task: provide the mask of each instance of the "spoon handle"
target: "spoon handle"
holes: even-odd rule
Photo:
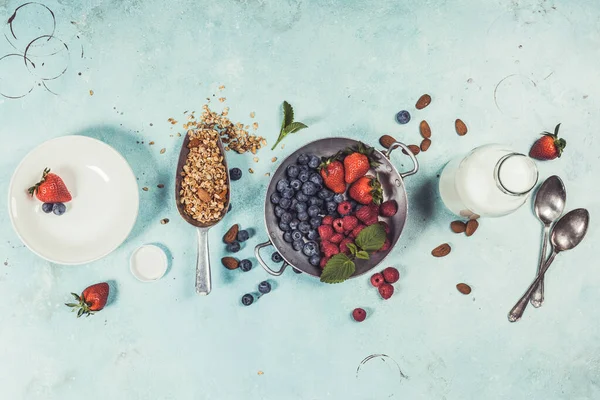
[[[208,229],[202,228],[197,228],[198,240],[196,275],[196,292],[201,295],[208,295],[211,290],[211,278],[210,263],[208,239]]]
[[[529,287],[525,293],[519,300],[511,310],[508,315],[508,320],[511,322],[515,322],[519,320],[522,316],[528,303],[530,297],[535,288],[543,278],[546,272],[551,264],[558,253],[554,250],[540,272]]]
[[[531,304],[536,308],[539,308],[542,304],[544,300],[544,279],[543,276],[539,283],[535,288],[533,293],[530,299]],[[540,260],[538,266],[537,274],[540,274],[546,260],[546,254],[550,230],[550,225],[544,225],[543,235],[543,239],[541,251]]]

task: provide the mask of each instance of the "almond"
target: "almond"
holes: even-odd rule
[[[426,138],[427,139],[423,139],[420,145],[420,150],[424,152],[428,150],[431,144],[431,140]]]
[[[195,138],[194,138],[190,140],[188,144],[188,148],[192,148],[199,147],[199,146],[201,142],[199,139]]]
[[[380,137],[379,142],[384,148],[389,149],[392,144],[396,142],[396,139],[389,135],[384,135]]]
[[[228,269],[231,270],[237,269],[239,265],[239,264],[238,260],[232,257],[225,257],[221,259],[222,264]]]
[[[474,233],[477,229],[479,225],[478,221],[474,219],[470,220],[469,220],[466,225],[466,231],[465,229],[466,236],[470,236],[474,234]]]
[[[430,95],[426,94],[425,94],[421,96],[416,103],[415,107],[420,110],[426,107],[430,104],[432,99],[431,99]]]
[[[421,121],[419,128],[420,128],[420,132],[423,137],[424,138],[429,139],[431,136],[431,129],[427,121],[423,120],[424,121]]]
[[[449,254],[451,250],[451,248],[449,244],[448,243],[444,243],[432,250],[431,254],[435,257],[443,257]]]
[[[420,150],[419,146],[413,145],[409,145],[407,146],[409,149],[415,156],[419,154]],[[404,150],[402,150],[404,154],[409,154]]]
[[[202,188],[198,188],[196,193],[199,199],[203,202],[208,202],[212,199],[211,198],[210,194],[203,189]]]
[[[228,244],[232,243],[236,240],[238,232],[239,232],[239,225],[237,223],[230,227],[230,228],[223,237],[223,241]]]
[[[468,285],[464,283],[460,283],[456,285],[457,290],[464,295],[467,295],[471,293],[471,287]]]
[[[458,135],[463,136],[468,132],[467,126],[465,124],[461,119],[456,119],[455,124],[455,128]]]
[[[465,232],[466,228],[466,224],[462,221],[457,220],[452,222],[451,222],[450,226],[451,230],[455,233],[461,233]]]

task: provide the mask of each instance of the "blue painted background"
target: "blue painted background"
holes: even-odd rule
[[[24,248],[11,228],[7,212],[0,213],[0,398],[5,399],[387,399],[600,399],[600,276],[595,255],[600,209],[596,186],[600,149],[598,140],[600,77],[600,7],[596,1],[394,1],[224,0],[220,1],[58,0],[43,2],[56,13],[56,36],[70,46],[62,56],[68,72],[46,84],[57,96],[32,81],[33,91],[21,99],[0,98],[0,185],[5,193],[13,170],[28,151],[47,139],[70,134],[86,134],[103,140],[124,154],[147,192],[141,192],[140,217],[130,238],[106,259],[81,267],[50,265]],[[409,144],[419,142],[418,121],[428,119],[433,131],[431,150],[420,155],[421,171],[406,181],[411,209],[406,229],[387,263],[400,269],[401,279],[391,300],[383,301],[364,277],[331,287],[289,270],[273,281],[274,291],[246,309],[239,298],[269,276],[256,265],[249,273],[225,270],[218,262],[225,252],[220,238],[232,222],[256,231],[238,255],[251,257],[254,246],[266,238],[261,214],[272,156],[282,159],[304,143],[323,136],[346,135],[373,144],[386,132]],[[505,315],[534,276],[542,228],[527,205],[505,219],[483,220],[474,237],[453,235],[447,226],[453,218],[438,200],[436,175],[449,159],[484,143],[504,142],[525,153],[539,132],[552,129],[559,121],[568,144],[562,159],[539,164],[541,178],[560,174],[568,190],[568,208],[587,207],[593,217],[588,236],[577,250],[560,255],[546,278],[546,301],[542,309],[528,310],[522,321],[509,325]],[[285,149],[262,149],[255,164],[252,155],[228,154],[229,164],[244,169],[244,178],[233,185],[233,211],[211,232],[214,293],[202,298],[194,294],[195,231],[177,216],[171,190],[180,140],[168,117],[181,121],[183,110],[198,110],[213,93],[212,107],[230,106],[233,121],[259,122],[258,133],[273,143],[279,131],[281,102],[287,99],[310,128],[285,140]],[[173,262],[166,276],[154,284],[141,284],[129,273],[128,258],[143,243],[160,243],[168,248]],[[117,289],[113,302],[97,315],[80,321],[63,305],[70,294],[98,281],[110,281]],[[27,71],[0,63],[0,86],[32,78]],[[431,258],[430,250],[442,242],[451,242],[454,251],[444,259]],[[369,310],[369,318],[359,325],[350,319],[351,310],[359,305]],[[0,1],[0,16],[5,21],[22,1]],[[406,107],[414,117],[405,127],[394,123],[394,113]],[[418,113],[413,104],[422,93],[432,94],[433,104]],[[454,118],[464,119],[470,132],[462,139],[454,133]],[[39,20],[33,15],[19,22],[36,34]],[[472,285],[472,294],[463,297],[454,286],[461,281]],[[0,36],[0,56],[16,51]],[[380,352],[390,357],[372,359],[356,370],[363,358]],[[401,170],[410,166],[398,153],[393,160]],[[7,210],[6,196],[0,196],[0,209]]]

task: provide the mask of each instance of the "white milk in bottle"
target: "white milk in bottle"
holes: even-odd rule
[[[440,194],[444,203],[453,213],[467,218],[488,217],[499,217],[515,211],[525,202],[538,180],[538,172],[535,162],[527,156],[513,151],[505,145],[491,144],[476,148],[462,158],[456,159],[447,164],[440,177]]]

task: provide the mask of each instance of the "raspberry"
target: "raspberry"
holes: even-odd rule
[[[344,229],[343,224],[343,220],[340,218],[333,220],[333,228],[336,232],[341,233],[343,233]]]
[[[389,234],[390,232],[390,228],[388,224],[384,221],[379,221],[380,224],[384,227],[386,234]]]
[[[326,265],[330,258],[331,257],[325,257],[321,258],[319,266],[323,269],[324,269]]]
[[[333,217],[331,216],[325,216],[324,218],[323,216],[322,223],[324,225],[332,225],[333,219]]]
[[[347,244],[352,243],[353,243],[353,240],[350,238],[344,238],[341,242],[339,246],[340,250],[340,252],[345,254],[349,254],[350,252],[349,247],[348,249]]]
[[[378,290],[382,298],[386,300],[392,297],[392,296],[394,292],[394,288],[391,284],[387,283],[382,283],[378,288]]]
[[[328,240],[333,236],[334,232],[332,227],[328,225],[322,225],[318,227],[318,231],[319,235],[322,240]]]
[[[333,243],[338,244],[344,239],[344,236],[340,233],[336,233],[328,240]]]
[[[380,212],[381,216],[385,217],[389,217],[393,216],[397,213],[398,209],[397,201],[393,200],[389,200],[381,204],[380,208]]]
[[[348,214],[352,211],[352,207],[350,202],[348,201],[343,201],[343,202],[339,204],[337,210],[339,214],[343,216]]]
[[[372,221],[377,219],[379,212],[379,207],[372,203],[367,206],[365,206],[359,209],[356,213],[356,217],[361,221],[365,223]]]
[[[385,282],[384,277],[382,274],[383,273],[376,273],[372,275],[370,279],[371,283],[374,287],[378,287]]]
[[[365,221],[365,224],[368,226],[374,225],[374,224],[378,223],[378,218],[376,217],[367,221]]]
[[[399,272],[396,268],[392,267],[386,267],[382,272],[383,278],[386,280],[384,281],[390,284],[398,281],[400,276]]]
[[[382,247],[377,251],[385,251],[389,250],[389,249],[391,245],[390,241],[387,237]]]
[[[366,318],[366,312],[364,309],[360,308],[355,308],[352,313],[352,315],[355,321],[360,322],[364,321]]]
[[[339,249],[337,245],[332,243],[328,241],[322,241],[321,244],[321,249],[323,253],[324,253],[326,257],[330,257],[339,253]]]
[[[342,220],[343,226],[345,231],[352,231],[358,224],[358,220],[355,216],[347,215],[342,218]]]

